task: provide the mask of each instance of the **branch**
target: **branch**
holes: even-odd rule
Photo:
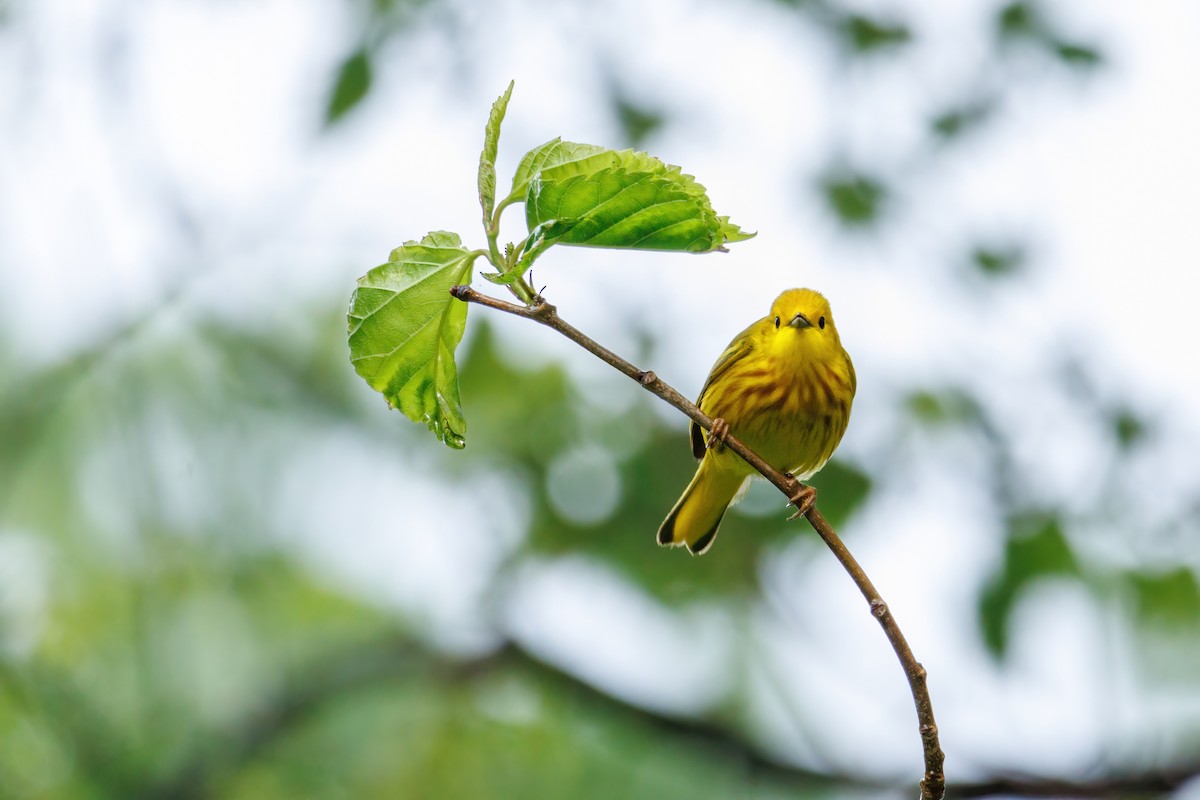
[[[1099,777],[1093,780],[1075,781],[1033,775],[1000,777],[976,783],[954,784],[950,789],[953,797],[962,799],[1007,796],[1027,798],[1074,798],[1080,800],[1113,800],[1136,797],[1167,797],[1186,785],[1193,783],[1200,774],[1200,764],[1182,764],[1177,766],[1150,770],[1143,772],[1117,773]]]
[[[939,744],[937,728],[926,682],[926,671],[915,658],[893,615],[864,571],[816,507],[812,504],[804,515],[854,581],[883,629],[907,677],[916,709],[925,762],[925,774],[920,784],[922,800],[941,800],[946,790],[943,768],[944,756]],[[555,308],[538,295],[530,306],[521,306],[484,295],[466,286],[455,286],[449,292],[457,299],[478,304],[537,322],[558,332],[632,379],[686,415],[706,430],[711,430],[712,420],[693,403],[650,371],[641,370],[562,320]],[[805,488],[800,481],[775,469],[733,435],[726,435],[724,443],[791,500]]]

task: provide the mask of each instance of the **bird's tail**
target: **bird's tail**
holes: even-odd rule
[[[706,455],[702,460],[696,473],[681,497],[658,530],[657,538],[660,545],[669,546],[686,545],[694,555],[705,553],[714,540],[725,512],[738,495],[747,476],[716,462],[714,456]]]

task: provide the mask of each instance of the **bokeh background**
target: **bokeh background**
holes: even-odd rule
[[[812,285],[828,295],[861,380],[853,420],[837,458],[816,480],[821,505],[875,581],[927,669],[954,795],[1200,797],[1200,385],[1194,320],[1200,247],[1199,9],[1190,3],[765,0],[583,3],[516,0],[3,0],[0,16],[0,798],[743,798],[913,796],[922,767],[915,717],[903,675],[860,595],[806,525],[785,523],[781,497],[756,485],[703,559],[655,547],[652,535],[692,471],[684,419],[549,330],[473,307],[460,353],[468,448],[454,453],[385,405],[349,367],[344,313],[355,280],[402,242],[442,228],[482,243],[474,181],[486,112],[511,78],[517,82],[500,144],[500,186],[525,151],[553,137],[646,150],[697,175],[719,209],[759,237],[708,257],[555,248],[532,278],[569,321],[693,397],[721,348],[786,286]],[[523,236],[519,209],[508,218],[505,240]]]

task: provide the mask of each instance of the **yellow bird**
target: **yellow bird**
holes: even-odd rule
[[[694,554],[703,554],[712,544],[727,508],[737,499],[754,471],[743,459],[719,444],[727,430],[776,468],[804,481],[817,472],[830,458],[847,428],[857,379],[850,357],[842,346],[827,300],[812,289],[789,289],[774,301],[769,315],[757,321],[733,339],[714,366],[696,403],[714,422],[715,434],[707,434],[693,421],[690,432],[693,455],[701,461],[696,474],[659,529],[658,543],[669,546],[686,546]]]

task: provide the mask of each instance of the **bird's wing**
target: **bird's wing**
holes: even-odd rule
[[[696,405],[703,410],[706,393],[712,384],[728,371],[731,367],[752,351],[753,347],[753,339],[750,335],[753,325],[733,339],[715,363],[696,401]],[[690,427],[690,436],[693,455],[697,459],[703,458],[706,448],[706,442],[703,431],[700,425],[693,421]]]

